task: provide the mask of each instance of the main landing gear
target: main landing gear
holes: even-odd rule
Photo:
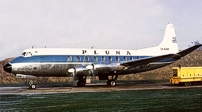
[[[88,76],[83,76],[79,77],[79,80],[77,82],[77,86],[80,87],[84,87],[86,83],[86,77]]]
[[[115,87],[116,85],[116,81],[114,80],[108,80],[107,83],[108,87],[109,86]]]
[[[112,75],[111,79],[108,79],[107,84],[109,86],[115,87],[116,85],[116,81],[118,77],[118,75],[115,75],[115,77]]]
[[[116,85],[116,81],[118,77],[118,75],[112,75],[111,78],[108,77],[107,85],[110,86],[115,87]],[[77,81],[77,87],[84,87],[86,83],[86,77],[88,76],[83,76],[78,78],[80,79]]]
[[[84,87],[86,83],[86,81],[84,80],[78,80],[77,85],[79,87]]]
[[[30,80],[29,83],[29,88],[32,89],[36,89],[36,85],[35,85],[33,80]]]

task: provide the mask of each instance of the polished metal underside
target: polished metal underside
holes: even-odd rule
[[[86,66],[89,64],[78,64],[73,64],[67,63],[69,64],[61,63],[53,63],[55,64],[47,63],[29,63],[23,64],[17,63],[19,64],[13,64],[12,67],[12,73],[15,74],[22,74],[38,76],[45,76],[50,77],[48,76],[61,77],[73,77],[73,74],[67,71],[72,68],[76,69],[77,75],[82,75],[89,76],[93,75],[97,76],[104,75],[110,76],[108,75],[123,75],[133,73],[137,73],[155,69],[161,67],[162,67],[167,65],[171,63],[168,63],[151,64],[139,66],[135,67],[127,68],[123,66],[114,64],[115,65],[105,65],[99,64],[99,66],[93,69],[94,74],[91,73],[92,70],[81,70],[79,69],[83,67],[81,66]]]

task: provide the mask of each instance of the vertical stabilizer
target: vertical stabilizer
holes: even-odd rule
[[[160,50],[164,53],[177,53],[179,51],[178,48],[177,40],[174,27],[173,24],[169,23],[168,24],[166,27],[164,37],[162,41],[159,45],[158,47],[160,47]]]

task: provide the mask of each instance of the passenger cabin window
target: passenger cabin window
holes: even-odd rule
[[[109,56],[109,61],[112,62],[112,58],[113,57]]]
[[[94,62],[98,62],[98,59],[95,55],[94,58]]]
[[[116,61],[119,62],[119,57],[116,57]]]
[[[105,61],[105,57],[103,55],[102,57],[102,61],[104,62]]]
[[[81,60],[80,56],[77,56],[77,61],[81,61]]]
[[[85,56],[85,61],[88,62],[89,60],[88,56]]]
[[[72,57],[70,56],[68,56],[68,60],[69,62],[72,61]]]
[[[127,61],[126,57],[124,55],[123,60],[126,61]]]

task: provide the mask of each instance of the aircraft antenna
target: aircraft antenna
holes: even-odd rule
[[[34,44],[32,47],[32,50],[35,46]]]
[[[96,46],[92,46],[91,49],[92,49]]]

